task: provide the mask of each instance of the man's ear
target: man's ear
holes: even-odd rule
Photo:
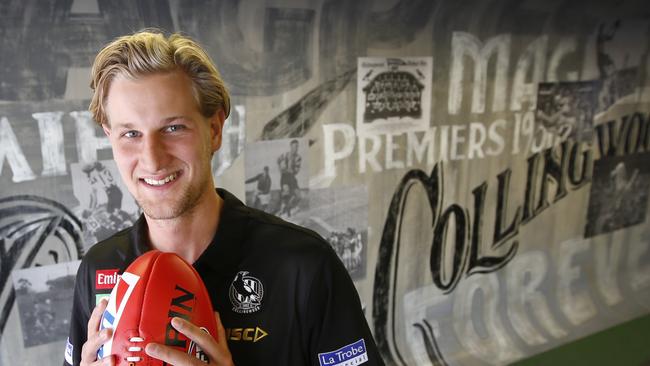
[[[104,132],[106,136],[110,138],[111,130],[110,131],[110,126],[107,126],[109,125],[105,123],[101,125]]]
[[[211,137],[212,151],[213,153],[217,151],[221,147],[223,131],[223,127],[225,122],[225,114],[223,109],[219,109],[209,120]]]

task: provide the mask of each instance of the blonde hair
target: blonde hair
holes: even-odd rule
[[[192,92],[202,115],[207,118],[211,117],[221,109],[227,118],[230,111],[230,98],[221,76],[208,55],[194,40],[179,34],[173,34],[167,38],[159,30],[149,29],[118,38],[106,46],[98,53],[92,66],[90,87],[94,91],[89,108],[95,121],[100,125],[109,124],[105,109],[105,104],[111,83],[116,76],[121,75],[133,79],[150,74],[180,70],[186,73],[192,81]]]

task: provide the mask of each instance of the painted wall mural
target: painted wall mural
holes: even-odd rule
[[[61,364],[68,324],[65,310],[79,260],[92,244],[134,221],[140,211],[116,173],[108,140],[89,115],[89,69],[96,51],[115,36],[148,27],[184,32],[204,44],[220,69],[233,96],[233,110],[225,126],[223,147],[211,163],[215,181],[246,202],[316,231],[331,243],[353,278],[378,345],[387,365],[504,365],[650,313],[650,226],[648,214],[650,187],[650,7],[646,1],[515,1],[343,0],[285,1],[136,0],[0,1],[0,210],[0,364]]]

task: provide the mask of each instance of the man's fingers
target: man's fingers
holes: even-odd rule
[[[232,359],[226,344],[225,335],[225,331],[221,323],[217,313],[215,313],[217,322],[217,335],[212,335],[207,333],[188,321],[177,317],[172,319],[172,326],[181,333],[193,341],[207,354],[211,361],[213,361],[218,365],[232,365]]]
[[[110,356],[97,361],[97,364],[101,366],[114,366],[115,364],[115,360],[112,354]]]
[[[110,356],[99,360],[97,360],[91,363],[87,363],[81,362],[80,366],[115,366],[115,361],[113,357],[113,355]]]
[[[101,331],[99,330],[100,326],[101,318],[107,306],[108,300],[104,298],[95,307],[92,312],[88,322],[87,340],[82,347],[81,354],[81,365],[114,365],[114,361],[112,356],[110,356],[101,360],[97,360],[97,350],[112,337],[112,329],[108,328]]]
[[[204,346],[206,346],[213,340],[213,336],[206,332],[201,329],[190,322],[181,318],[176,317],[171,320],[172,326],[181,333],[198,344],[201,348],[205,349]]]
[[[221,322],[219,313],[215,311],[215,315],[217,326],[217,333],[218,333],[216,338],[220,344],[224,344],[224,346],[227,342],[225,333],[225,329],[223,326],[222,322]]]
[[[88,322],[87,339],[89,339],[93,336],[98,333],[101,319],[102,315],[105,310],[107,306],[108,300],[104,297],[97,305],[93,310]]]
[[[111,338],[113,330],[109,328],[105,328],[100,332],[95,334],[84,343],[81,354],[83,360],[82,364],[91,362],[97,360],[97,352],[101,346]],[[105,360],[101,360],[106,363],[100,363],[104,365],[110,364]]]
[[[145,350],[146,354],[152,357],[165,362],[171,365],[185,365],[187,361],[188,357],[187,353],[165,346],[155,343],[150,343],[146,345]]]
[[[215,355],[207,354],[216,360],[222,365],[233,365],[232,357],[227,346],[227,342],[224,328],[222,323],[220,319],[219,313],[215,311],[215,315],[217,326],[217,333],[216,337],[217,343],[217,350]]]

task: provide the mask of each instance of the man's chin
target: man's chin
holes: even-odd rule
[[[159,203],[151,203],[139,202],[140,206],[144,213],[147,218],[157,220],[169,220],[177,218],[181,216],[186,210],[179,205],[162,205]]]
[[[167,195],[159,197],[151,197],[145,193],[138,196],[136,200],[148,218],[156,220],[167,220],[176,219],[191,212],[197,206],[201,196],[200,194],[192,194],[202,191],[192,189],[192,187],[178,187],[174,193],[171,192]]]
[[[145,200],[139,200],[138,202],[147,218],[155,220],[170,220],[179,218],[188,213],[196,206],[198,200],[191,197],[182,197],[182,198],[166,202]]]
[[[181,216],[177,210],[163,210],[159,209],[151,210],[143,208],[144,213],[147,218],[155,220],[169,220],[177,218]]]

